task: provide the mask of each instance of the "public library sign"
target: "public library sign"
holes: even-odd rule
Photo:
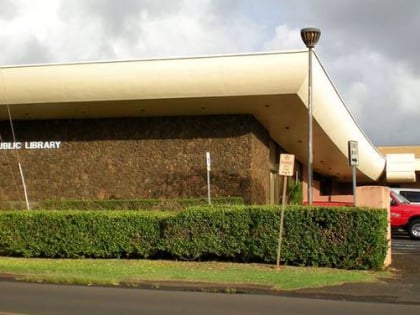
[[[1,142],[0,145],[0,150],[18,150],[25,149],[29,150],[40,149],[59,149],[61,144],[61,141],[28,141],[26,142]]]

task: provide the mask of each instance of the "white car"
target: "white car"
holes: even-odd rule
[[[420,188],[391,188],[393,191],[401,195],[410,201],[410,203],[415,204],[420,204]]]

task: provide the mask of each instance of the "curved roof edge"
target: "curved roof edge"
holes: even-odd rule
[[[302,68],[302,59],[297,57],[303,52],[285,52],[279,53],[254,54],[175,59],[157,59],[122,62],[108,62],[18,67],[0,68],[1,81],[3,91],[0,103],[5,104],[15,104],[100,101],[113,100],[158,99],[209,97],[280,94],[295,93],[304,77],[304,73],[293,69]]]
[[[14,119],[91,118],[156,115],[231,114],[252,114],[260,121],[279,144],[305,161],[306,148],[303,144],[305,138],[307,97],[308,51],[274,52],[254,54],[139,60],[85,63],[0,67],[0,104],[11,104]],[[314,159],[314,168],[327,175],[345,178],[351,173],[347,164],[347,141],[354,140],[359,141],[359,172],[371,180],[376,180],[384,173],[385,159],[376,149],[357,124],[344,103],[319,60],[315,57],[313,88],[313,111],[315,123]],[[144,115],[138,108],[139,104],[146,108]],[[0,110],[0,119],[6,119],[6,114]],[[295,124],[297,128],[290,128],[290,124]],[[202,112],[204,106],[207,112]]]
[[[313,118],[318,122],[321,127],[329,136],[343,155],[348,156],[348,141],[358,141],[359,164],[357,169],[373,180],[378,180],[384,172],[386,162],[385,158],[377,149],[359,126],[349,110],[316,54],[315,55],[313,66]],[[307,105],[307,86],[303,85],[299,94]]]

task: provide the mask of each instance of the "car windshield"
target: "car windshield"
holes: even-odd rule
[[[393,192],[393,193],[395,197],[400,203],[405,204],[410,204],[410,201],[401,195],[395,192]]]

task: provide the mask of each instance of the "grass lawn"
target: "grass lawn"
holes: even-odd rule
[[[223,263],[219,262],[189,262],[156,260],[90,259],[50,259],[16,258],[0,257],[0,274],[11,274],[17,280],[66,284],[99,285],[123,285],[135,286],[144,281],[156,282],[156,286],[161,281],[186,281],[219,284],[228,288],[230,284],[235,285],[243,284],[265,286],[277,290],[289,290],[337,285],[344,283],[359,282],[372,282],[391,277],[391,273],[386,271],[354,271],[325,268],[301,267],[282,266],[278,271],[274,265],[256,264]]]

